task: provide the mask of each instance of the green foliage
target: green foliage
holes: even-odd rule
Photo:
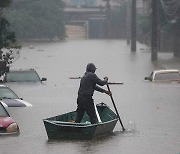
[[[138,26],[139,27],[140,27],[141,32],[144,33],[148,33],[149,34],[151,30],[151,24],[149,15],[140,15],[138,19],[138,24],[137,22]]]
[[[9,27],[10,25],[10,24],[5,18],[0,16],[0,50],[3,48],[8,48],[6,49],[13,48],[18,48],[18,46],[16,44],[16,37],[14,32],[10,31]]]
[[[11,9],[6,12],[6,16],[9,20],[11,24],[11,29],[16,32],[17,37],[20,39],[52,39],[57,38],[61,39],[64,38],[65,33],[64,16],[63,7],[64,9],[64,3],[60,0],[37,0],[35,1],[25,2],[22,4],[18,4],[14,5]]]
[[[2,8],[9,7],[9,6],[12,2],[12,0],[0,0],[0,8]]]
[[[115,37],[125,37],[126,35],[126,27],[127,29],[126,25],[127,21],[126,23],[127,17],[127,4],[125,3],[123,3],[120,7],[116,9],[111,12],[111,26],[112,36]]]
[[[174,19],[172,20],[168,19],[167,15],[165,15],[165,13],[160,3],[158,3],[158,27],[160,31],[173,35],[177,37],[180,37],[180,28],[179,30],[180,24],[180,7],[178,10],[176,14],[175,16],[174,14]],[[138,21],[138,26],[141,32],[146,35],[146,34],[151,32],[151,14],[147,15],[149,14],[144,14],[141,16],[140,17]]]

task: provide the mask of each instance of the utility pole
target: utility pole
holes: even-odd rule
[[[127,3],[127,12],[126,25],[126,36],[128,46],[130,43],[130,26],[131,22],[130,19],[131,19],[130,15],[131,17],[130,12],[131,4],[130,0],[128,0]]]
[[[110,0],[103,0],[107,2],[106,5],[106,7],[107,11],[106,9],[107,13],[107,26],[108,30],[107,28],[108,31],[108,35],[107,33],[108,37],[107,35],[108,39],[111,39],[111,9]]]
[[[156,61],[157,59],[157,54],[158,42],[157,44],[158,40],[158,31],[157,16],[157,0],[152,0],[152,29],[151,33],[152,31],[151,38],[151,59],[152,61]]]
[[[131,51],[135,52],[136,50],[136,0],[132,0],[131,7],[132,7],[131,16]]]

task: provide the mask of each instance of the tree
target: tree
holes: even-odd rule
[[[35,0],[33,1],[25,1],[22,3],[17,3],[12,4],[12,6],[10,10],[6,11],[6,16],[11,23],[11,29],[16,32],[17,38],[22,39],[20,40],[47,39],[55,39],[53,38],[63,39],[65,35],[65,24],[64,26],[65,21],[63,9],[64,7],[64,3],[60,0]]]
[[[13,0],[1,0],[0,3],[0,8],[10,7],[9,6],[11,5],[12,1]]]
[[[168,50],[173,51],[175,56],[180,56],[180,33],[180,28],[179,30],[180,24],[180,4],[179,0],[175,0],[173,1],[169,0],[163,1],[158,0],[157,2],[158,14],[158,28],[160,36],[161,41],[161,46],[162,48],[164,45],[164,50],[170,49]],[[151,12],[149,7],[149,11],[148,14],[144,15],[144,13],[139,20],[139,28],[140,32],[142,35],[141,38],[145,38],[143,37],[142,36],[148,36],[150,34],[151,26],[150,22],[152,22],[148,19],[151,19]],[[145,0],[145,1],[150,3],[152,1],[148,0]],[[168,36],[169,37],[164,37],[164,36]],[[161,36],[162,34],[163,36],[162,38]],[[173,40],[171,39],[172,37],[173,39]],[[166,42],[164,43],[162,43],[162,42]]]
[[[10,31],[9,28],[10,24],[4,17],[0,17],[0,49],[5,48],[10,48],[15,46],[13,45],[17,42],[16,41],[15,33]]]
[[[126,36],[126,30],[127,26],[126,28],[127,13],[126,8],[127,10],[127,5],[126,3],[122,3],[121,6],[118,6],[120,7],[114,10],[112,10],[111,15],[111,29],[112,37],[117,38],[125,38]]]
[[[4,74],[5,72],[9,71],[9,64],[12,63],[15,58],[13,51],[15,49],[19,49],[20,47],[17,43],[15,33],[9,29],[10,25],[10,24],[6,18],[2,16],[2,13],[1,11],[0,17],[0,76]],[[11,4],[12,0],[1,0],[0,2],[0,6],[2,12],[2,10],[3,8],[7,7]]]

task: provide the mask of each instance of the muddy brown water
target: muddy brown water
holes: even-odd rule
[[[144,81],[144,77],[150,74],[152,70],[164,68],[171,68],[180,69],[180,59],[176,58],[170,53],[158,53],[158,62],[151,62],[151,56],[148,47],[139,43],[137,45],[137,52],[131,53],[130,49],[125,40],[71,40],[64,42],[28,43],[24,44],[20,53],[20,57],[11,67],[11,69],[28,68],[35,68],[41,77],[45,77],[48,79],[42,84],[19,84],[13,83],[7,85],[11,88],[21,97],[25,100],[31,103],[34,107],[24,108],[8,108],[9,113],[18,123],[20,127],[20,135],[16,136],[0,136],[0,154],[54,154],[58,153],[71,154],[110,154],[108,153],[118,154],[180,154],[180,84],[165,84],[152,83]],[[123,85],[110,85],[112,94],[126,131],[121,133],[121,124],[118,122],[113,132],[106,136],[91,140],[85,141],[73,141],[69,140],[55,141],[49,141],[43,124],[42,119],[71,111],[76,109],[76,102],[77,92],[79,85],[79,80],[70,80],[69,77],[75,77],[83,75],[86,66],[88,62],[93,62],[98,68],[96,72],[100,79],[108,75],[109,81],[116,82],[123,82]],[[113,109],[112,101],[107,95],[95,92],[94,97],[96,103],[104,102]],[[31,46],[35,47],[32,49],[28,48]]]

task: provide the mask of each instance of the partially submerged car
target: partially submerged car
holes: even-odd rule
[[[20,98],[15,94],[16,93],[12,91],[9,87],[4,85],[0,85],[0,102],[6,107],[28,107],[32,106],[31,104],[25,101],[21,98]]]
[[[4,82],[37,82],[35,83],[45,81],[48,79],[46,78],[40,78],[38,74],[34,69],[23,70],[19,69],[21,70],[11,70],[5,74],[3,81]]]
[[[11,134],[18,134],[19,132],[19,127],[17,123],[12,119],[14,118],[11,118],[9,114],[5,108],[0,101],[0,135]]]
[[[167,70],[157,70],[153,71],[149,77],[145,77],[145,80],[148,80],[154,82],[180,82],[180,70],[174,69],[169,69]]]

